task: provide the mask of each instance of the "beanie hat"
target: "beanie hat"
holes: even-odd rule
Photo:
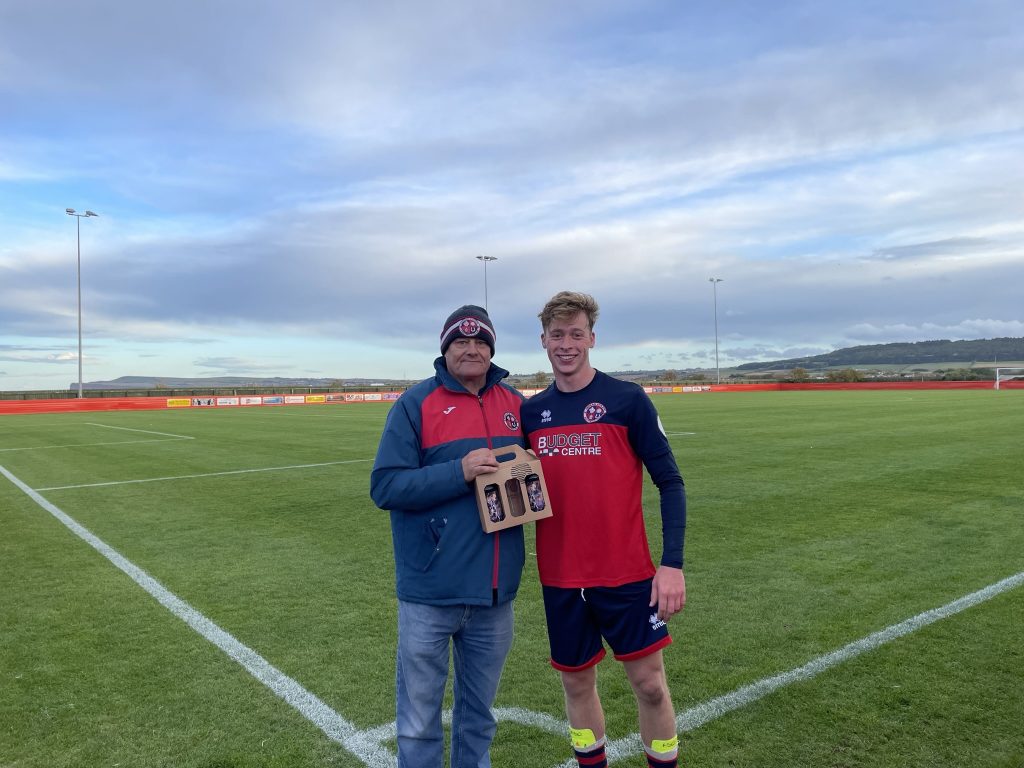
[[[458,338],[479,338],[488,345],[493,356],[495,348],[495,340],[496,336],[490,319],[486,310],[476,305],[464,305],[450,314],[443,327],[440,336],[440,349],[442,355],[446,352],[452,341]]]

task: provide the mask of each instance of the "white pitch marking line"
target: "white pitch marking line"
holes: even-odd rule
[[[696,435],[696,432],[665,432],[666,436],[689,436]]]
[[[141,429],[129,428],[118,426],[87,422],[88,425],[120,430],[144,433],[158,435],[168,437],[184,439],[195,439],[194,437]]]
[[[47,491],[122,485],[174,480],[189,479],[240,474],[320,467],[373,461],[371,459],[348,460],[298,465],[223,471],[219,472],[150,478],[116,481],[61,486],[43,487],[35,490],[42,491]]]
[[[568,722],[557,718],[545,713],[540,713],[518,707],[492,708],[492,712],[497,722],[510,722],[522,725],[528,725],[557,736],[568,735]],[[395,720],[360,732],[370,743],[381,744],[397,737],[397,726]],[[442,723],[450,726],[452,719],[452,709],[447,709],[442,712]]]
[[[81,444],[48,445],[28,447],[0,448],[0,452],[25,451],[54,449],[67,448],[73,448],[116,445],[165,442],[175,441],[177,438],[172,439],[158,439],[115,441]]]
[[[800,667],[757,681],[699,705],[677,715],[676,722],[679,732],[692,731],[730,712],[755,702],[779,689],[797,681],[808,680],[833,667],[938,621],[947,618],[1024,584],[1024,572],[1020,572],[938,608],[924,612],[853,642],[837,650],[818,657]],[[643,749],[639,734],[635,733],[608,743],[606,750],[609,763],[638,754]],[[575,768],[577,762],[569,760],[558,768]]]
[[[168,590],[164,586],[20,480],[0,464],[0,472],[35,502],[96,550],[140,586],[173,614],[243,667],[252,676],[305,717],[331,739],[351,752],[369,768],[395,768],[397,759],[381,745],[370,743],[363,734],[328,705],[297,682],[276,668],[254,650],[243,644],[204,615]]]
[[[197,632],[220,648],[256,678],[318,727],[330,738],[350,751],[369,768],[395,768],[397,760],[381,742],[395,738],[396,727],[394,722],[360,732],[326,704],[180,599],[14,476],[0,464],[0,472],[37,503],[91,545]],[[731,711],[744,707],[793,682],[810,679],[834,666],[1024,584],[1024,571],[940,607],[924,612],[817,658],[798,668],[755,682],[681,713],[675,719],[680,733],[694,730]],[[566,732],[567,723],[549,715],[516,708],[493,709],[497,720],[530,725],[557,735]],[[636,755],[641,748],[639,733],[607,743],[608,763]],[[558,768],[574,768],[575,760],[568,760]]]
[[[524,725],[529,725],[558,736],[567,736],[569,726],[567,721],[559,719],[545,713],[541,713],[516,707],[496,708],[492,710],[496,720],[500,722],[506,721]],[[450,720],[450,710],[447,714]]]

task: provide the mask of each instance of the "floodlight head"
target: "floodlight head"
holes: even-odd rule
[[[69,215],[74,215],[75,213],[75,209],[71,208],[66,208],[66,213]]]
[[[95,213],[90,210],[86,210],[85,215],[87,217],[95,217],[99,215]]]

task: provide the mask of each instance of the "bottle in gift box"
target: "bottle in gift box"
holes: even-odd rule
[[[510,504],[510,514],[514,517],[525,515],[525,505],[522,494],[520,481],[514,477],[505,482],[505,488]]]
[[[539,476],[532,473],[526,476],[525,481],[527,493],[531,510],[535,512],[539,512],[545,509],[545,500]]]
[[[499,492],[498,484],[488,484],[484,489],[484,493],[488,511],[489,518],[492,523],[500,522],[505,519],[505,514]]]

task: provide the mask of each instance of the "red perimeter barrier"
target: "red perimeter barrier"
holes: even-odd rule
[[[973,389],[977,390],[994,389],[994,381],[921,381],[887,382],[786,382],[755,384],[733,384],[711,385],[711,391],[797,391],[820,390],[958,390]],[[1000,383],[1000,389],[1024,389],[1024,381],[1004,381]]]
[[[84,398],[25,400],[10,400],[0,401],[0,414],[15,414],[102,411],[168,409],[168,397],[124,397],[122,398]]]
[[[139,397],[99,397],[23,400],[0,400],[0,415],[8,414],[49,413],[165,409],[184,410],[200,408],[277,407],[284,405],[314,405],[390,401],[397,400],[399,392],[375,393],[336,393],[312,395],[223,396],[219,395]]]
[[[0,400],[0,415],[11,414],[168,409],[191,409],[212,406],[216,408],[261,406],[272,407],[297,403],[281,402],[282,396],[272,396],[275,402],[255,403],[238,402],[196,405],[190,402],[193,398],[184,397],[156,397],[80,398],[25,400]],[[994,390],[994,381],[915,381],[910,382],[822,382],[701,385],[699,389],[708,392],[799,391],[866,390]],[[396,400],[398,392],[368,395],[351,393],[325,396],[327,403],[356,402],[366,400]],[[653,387],[652,394],[688,393],[681,387]],[[1003,389],[1024,389],[1024,379],[1000,382]],[[305,403],[311,405],[325,403],[320,399]],[[215,399],[204,395],[203,400]]]

